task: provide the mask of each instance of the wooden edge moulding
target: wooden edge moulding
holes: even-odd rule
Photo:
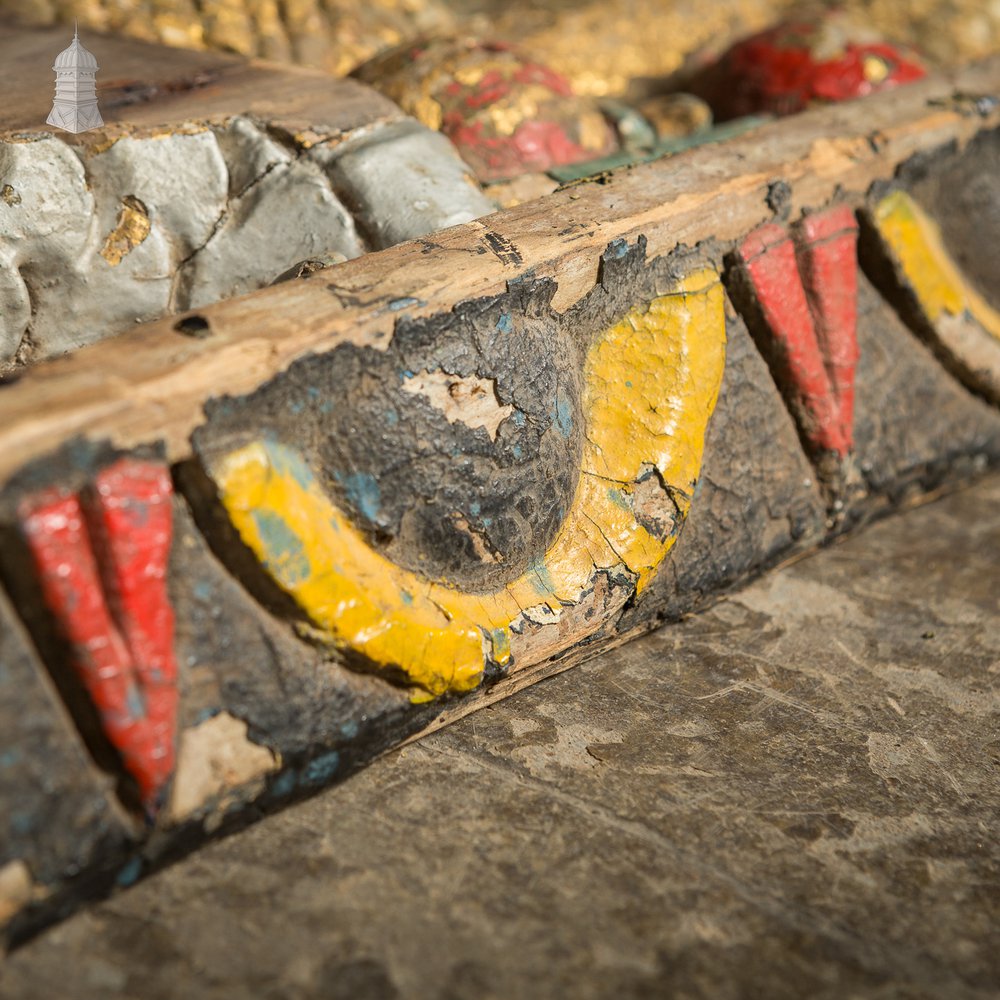
[[[708,147],[573,183],[542,199],[250,294],[142,326],[131,333],[23,370],[0,389],[0,914],[15,943],[86,898],[127,884],[205,838],[342,778],[383,751],[625,639],[702,606],[755,574],[899,505],[959,483],[1000,460],[1000,58],[855,102],[816,109]]]

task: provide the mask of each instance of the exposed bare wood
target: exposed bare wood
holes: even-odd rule
[[[873,181],[890,178],[898,165],[913,154],[952,142],[961,145],[983,128],[1000,125],[1000,106],[975,106],[954,96],[1000,92],[1000,57],[857,103],[819,109],[765,126],[750,135],[562,190],[544,199],[411,243],[203,310],[211,335],[196,340],[177,332],[174,319],[149,324],[126,336],[34,368],[0,393],[0,480],[74,436],[106,437],[122,447],[162,437],[172,460],[189,455],[189,434],[202,420],[202,403],[212,395],[247,393],[305,353],[328,350],[343,342],[387,344],[397,317],[437,314],[464,299],[501,292],[506,282],[529,272],[558,279],[557,308],[572,304],[595,283],[600,252],[614,239],[647,237],[651,257],[711,238],[729,240],[741,236],[772,214],[766,203],[769,183],[781,179],[791,186],[791,211],[820,206],[839,191],[859,198]],[[496,233],[516,249],[520,265],[489,250],[486,233]]]

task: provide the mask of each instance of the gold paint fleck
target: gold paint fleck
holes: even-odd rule
[[[875,84],[881,83],[889,76],[890,68],[886,61],[878,56],[869,54],[863,57],[863,71],[865,79],[869,82]]]
[[[20,204],[22,199],[18,192],[9,184],[4,184],[0,192],[0,198],[9,206],[15,206]]]
[[[123,258],[148,237],[151,227],[148,211],[142,201],[132,195],[123,197],[122,206],[115,229],[108,235],[100,252],[110,266],[114,267],[120,264]]]

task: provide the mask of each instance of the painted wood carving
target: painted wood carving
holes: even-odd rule
[[[995,402],[1000,402],[1000,313],[963,275],[944,245],[939,226],[906,191],[896,190],[879,199],[868,214],[878,241],[877,253],[881,256],[898,295],[906,296],[909,314],[915,326],[966,382]]]
[[[925,72],[916,55],[872,36],[862,21],[852,23],[836,11],[813,20],[788,21],[736,42],[718,61],[700,73],[692,84],[694,91],[707,99],[720,120],[764,112],[783,115],[796,113],[815,101],[837,102],[856,98],[923,78]]]
[[[243,176],[255,188],[297,170],[349,189],[358,253],[316,248],[280,282],[239,299],[190,301],[191,309],[44,365],[25,363],[0,392],[0,766],[0,824],[0,911],[16,940],[52,918],[73,894],[109,892],[229,823],[329,784],[399,741],[709,601],[722,590],[871,517],[1000,463],[997,303],[991,297],[991,192],[946,222],[928,188],[935,176],[985,175],[1000,126],[1000,109],[956,100],[953,80],[930,79],[847,106],[821,108],[700,149],[579,182],[518,208],[440,230],[416,225],[425,196],[459,189],[447,140],[391,110],[373,125],[361,85],[337,85],[364,105],[339,132],[317,115],[282,141],[297,150]],[[492,112],[561,88],[541,68],[497,51],[498,65],[465,64],[427,92],[484,140],[468,101]],[[100,260],[119,269],[159,232],[135,223],[136,203],[110,199]],[[198,141],[266,151],[274,135],[240,115],[191,133]],[[52,786],[66,796],[64,809],[40,794],[32,753],[52,744]],[[966,93],[998,86],[996,60],[960,76]],[[1,145],[26,195],[0,212],[36,205],[22,157]],[[234,204],[210,236],[243,238]],[[521,106],[506,140],[537,120]],[[392,185],[402,162],[410,180]]]
[[[278,385],[256,403],[269,411],[262,433],[232,450],[212,444],[222,425],[245,426],[252,409],[233,408],[199,434],[199,449],[236,530],[274,579],[334,644],[402,674],[428,694],[468,690],[513,662],[530,664],[555,651],[569,634],[584,639],[646,584],[679,533],[697,482],[705,430],[720,388],[725,342],[721,283],[713,268],[694,265],[675,285],[599,332],[590,347],[576,343],[545,306],[546,288],[516,290],[507,297],[463,312],[429,352],[400,330],[387,356],[361,364],[339,357],[337,368],[361,370],[370,378],[379,369],[399,387],[379,399],[389,435],[403,437],[403,427],[416,425],[431,440],[412,456],[435,475],[427,485],[404,479],[407,499],[425,505],[400,511],[390,466],[364,470],[364,457],[326,443],[339,436],[322,415],[331,398],[356,399],[354,387],[331,385],[328,375],[301,375],[290,393]],[[435,376],[480,382],[495,412],[492,427],[464,425],[461,409],[452,424],[438,394],[408,384]],[[401,564],[381,553],[356,525],[403,539]],[[619,259],[634,260],[637,252],[617,243],[602,260],[607,281]],[[580,389],[574,369],[564,364],[578,349],[584,355]],[[455,551],[481,566],[473,573],[448,561]],[[304,454],[298,442],[315,425],[318,445]],[[550,496],[530,483],[533,476],[558,485]],[[347,510],[324,489],[325,480],[347,501]],[[531,538],[521,519],[543,523]],[[457,569],[469,582],[458,587],[448,571]],[[449,441],[444,464],[431,454]],[[393,462],[407,443],[392,441]],[[379,448],[362,436],[360,447]]]
[[[173,612],[165,590],[167,562],[172,539],[172,483],[169,470],[163,463],[124,458],[101,470],[84,490],[72,492],[51,488],[30,494],[18,505],[18,519],[35,564],[45,601],[69,646],[71,660],[98,710],[105,731],[137,783],[146,809],[155,811],[174,769],[177,710],[177,666],[173,648]]]
[[[442,39],[418,44],[409,44],[376,59],[357,70],[359,78],[373,84],[430,128],[439,129],[448,136],[478,177],[485,182],[503,181],[524,174],[599,158],[618,148],[614,131],[593,100],[577,98],[569,81],[548,67],[522,55],[505,42]]]
[[[818,457],[827,454],[843,461],[853,446],[854,380],[858,357],[856,332],[857,296],[857,222],[850,206],[840,205],[804,217],[790,232],[780,224],[770,222],[749,233],[736,250],[736,264],[742,286],[739,297],[752,320],[752,329],[759,329],[763,352],[769,358],[811,450]]]

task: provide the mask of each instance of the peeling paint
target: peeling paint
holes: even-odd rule
[[[552,544],[534,567],[496,592],[467,593],[400,567],[377,552],[326,494],[295,446],[263,438],[211,461],[209,469],[236,530],[281,587],[292,596],[332,643],[360,653],[376,666],[398,668],[426,694],[468,690],[478,685],[488,661],[502,667],[517,657],[516,625],[530,608],[532,621],[559,618],[565,606],[581,605],[600,573],[626,574],[637,592],[646,586],[673,542],[676,532],[652,534],[629,508],[608,498],[609,485],[630,496],[652,468],[675,490],[667,500],[681,519],[687,512],[699,471],[706,427],[717,400],[724,365],[725,329],[722,288],[715,270],[703,267],[687,275],[673,291],[636,308],[597,336],[586,358],[582,407],[587,433],[575,497]],[[300,540],[312,571],[306,580],[289,571],[258,526],[261,511],[277,513]],[[606,615],[590,614],[575,625],[583,636],[600,628]],[[634,386],[625,392],[626,374]]]
[[[280,759],[269,750],[248,740],[246,723],[224,711],[184,731],[181,737],[176,773],[173,783],[166,818],[172,822],[179,822],[192,816],[216,797],[252,783],[259,783],[262,790],[264,777],[280,768]]]
[[[433,406],[441,411],[450,423],[460,422],[472,428],[483,427],[495,441],[500,424],[515,412],[512,405],[501,405],[497,397],[494,380],[475,377],[460,377],[441,371],[428,372],[424,370],[404,378],[402,386],[405,391],[422,396]]]
[[[127,254],[147,238],[151,229],[151,224],[148,210],[141,200],[132,195],[126,195],[123,199],[121,208],[116,226],[107,236],[100,251],[101,256],[113,267],[117,266]]]

